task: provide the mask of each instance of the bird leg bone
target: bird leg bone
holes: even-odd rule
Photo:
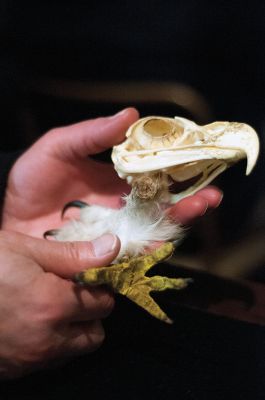
[[[125,296],[137,304],[155,317],[167,323],[173,322],[159,306],[150,295],[151,292],[163,291],[169,289],[179,290],[186,287],[191,279],[175,278],[171,278],[159,276],[148,277],[144,275],[156,264],[159,263],[172,255],[175,246],[169,242],[162,245],[151,253],[143,256],[133,257],[127,261],[119,263],[106,267],[88,269],[76,275],[75,279],[78,283],[85,284],[90,286],[104,284],[108,285],[114,292],[121,294]]]

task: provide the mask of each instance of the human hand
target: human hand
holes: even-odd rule
[[[109,234],[92,242],[56,242],[33,238],[19,233],[0,231],[0,355],[0,378],[14,378],[36,369],[41,368],[53,359],[63,359],[67,357],[93,351],[101,345],[104,338],[104,332],[100,320],[109,314],[113,306],[113,296],[101,287],[93,288],[81,287],[69,280],[75,273],[89,267],[106,266],[116,257],[120,247],[119,240],[114,236]]]
[[[60,227],[62,223],[60,216],[63,205],[72,200],[79,199],[91,204],[105,205],[111,207],[119,207],[121,194],[128,193],[130,189],[126,182],[118,177],[112,166],[94,161],[86,156],[98,153],[123,141],[126,130],[138,117],[138,113],[134,108],[129,108],[114,116],[87,121],[64,127],[54,129],[44,135],[19,158],[10,171],[3,210],[2,229],[7,229],[24,233],[41,238],[44,231],[53,227]],[[194,195],[180,201],[168,211],[177,222],[188,224],[197,217],[203,215],[207,209],[217,207],[221,200],[221,194],[218,189],[212,187],[203,190]]]

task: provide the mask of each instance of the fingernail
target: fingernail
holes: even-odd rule
[[[95,239],[91,242],[93,246],[94,254],[97,257],[99,257],[107,254],[113,251],[116,245],[117,241],[118,240],[116,236],[110,233],[102,235],[98,238]]]
[[[127,109],[124,109],[114,115],[110,117],[110,118],[114,119],[121,116],[127,112]]]

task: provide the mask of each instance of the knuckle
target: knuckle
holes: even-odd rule
[[[32,365],[45,362],[55,357],[55,347],[51,342],[47,341],[41,341],[41,340],[37,342],[39,343],[34,344],[34,343],[26,349],[25,350],[20,356],[20,363],[22,363],[25,365]]]
[[[114,301],[114,297],[110,294],[105,294],[101,299],[101,317],[104,318],[108,317],[113,310],[115,302]]]
[[[72,259],[79,260],[80,256],[79,249],[77,245],[77,243],[73,242],[65,242],[64,244],[64,248],[66,257],[70,257]]]
[[[78,326],[75,330],[73,334],[74,342],[68,342],[65,348],[66,354],[72,355],[76,355],[93,352],[100,348],[103,343],[105,339],[105,332],[101,322],[101,320],[94,320],[87,323],[85,322]]]
[[[105,333],[103,329],[102,333],[100,333],[97,337],[97,338],[92,341],[91,342],[90,350],[91,352],[95,351],[100,348],[103,344],[105,340]]]
[[[83,268],[84,269],[87,267],[88,259],[92,255],[91,246],[89,242],[64,242],[64,252],[66,260],[70,260],[75,262],[75,264],[77,264],[79,268]]]
[[[58,138],[59,140],[62,135],[63,128],[61,127],[56,127],[51,129],[48,132],[39,139],[38,143],[41,143],[42,147],[47,151],[48,151],[48,155],[51,151],[51,147],[54,147],[50,145],[52,140],[55,144]]]
[[[52,302],[47,299],[40,302],[38,306],[38,310],[37,312],[38,314],[36,318],[37,320],[47,324],[52,324],[57,322],[61,320],[62,318],[62,313],[63,315],[62,308],[63,308],[60,304]]]
[[[60,134],[59,130],[61,129],[59,128],[53,128],[48,131],[47,131],[45,135],[44,135],[40,138],[38,143],[41,143],[44,149],[49,149],[50,143],[50,141],[56,139],[56,137]]]
[[[93,328],[89,336],[89,343],[87,347],[86,348],[87,351],[91,352],[95,351],[99,348],[101,347],[105,340],[105,333],[104,329],[100,320],[95,320],[93,323]]]
[[[62,128],[60,127],[55,127],[51,129],[46,133],[45,137],[46,135],[46,137],[50,136],[50,137],[54,136],[61,135]]]
[[[38,349],[37,347],[33,349],[24,356],[24,364],[34,369],[40,367],[42,368],[47,366],[50,365],[51,361],[58,359],[60,356],[60,352],[58,352],[58,348],[52,343],[39,343]]]
[[[57,303],[58,304],[48,304],[48,306],[44,315],[44,317],[45,321],[51,324],[54,324],[58,322],[62,321],[63,317],[63,307],[61,304]]]
[[[48,329],[40,324],[36,330],[34,335],[30,335],[27,339],[25,337],[18,347],[16,352],[15,361],[17,365],[23,366],[24,369],[35,365],[42,364],[56,357],[58,350],[58,341],[55,335]]]
[[[35,319],[47,323],[51,323],[56,322],[61,320],[63,315],[64,309],[64,303],[62,298],[58,294],[58,277],[51,273],[46,273],[45,275],[46,281],[42,289],[38,294],[36,298],[35,315]]]

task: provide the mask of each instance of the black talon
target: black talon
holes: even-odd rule
[[[45,232],[44,232],[43,236],[46,240],[48,238],[46,237],[53,236],[54,236],[60,231],[57,229],[53,229],[49,230]]]
[[[90,205],[82,201],[78,200],[74,200],[74,201],[69,202],[64,206],[61,214],[61,217],[62,219],[67,209],[73,207],[82,208],[84,208]]]
[[[84,280],[84,272],[80,272],[80,273],[75,274],[74,278],[74,282],[80,285],[85,285]]]

